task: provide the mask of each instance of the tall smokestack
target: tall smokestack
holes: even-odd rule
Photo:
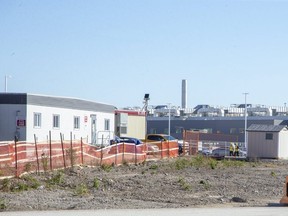
[[[182,106],[183,110],[185,108],[187,108],[187,80],[185,79],[183,80],[182,81]]]

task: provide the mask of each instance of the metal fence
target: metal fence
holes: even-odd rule
[[[183,155],[195,155],[200,154],[218,157],[240,157],[244,158],[247,157],[247,146],[242,142],[238,142],[238,137],[236,136],[220,134],[210,134],[192,131],[183,131]]]

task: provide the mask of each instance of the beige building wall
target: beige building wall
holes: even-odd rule
[[[145,116],[142,116],[128,115],[128,121],[127,136],[132,137],[134,137],[140,139],[145,139]]]

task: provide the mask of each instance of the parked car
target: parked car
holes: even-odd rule
[[[199,153],[205,156],[210,156],[212,154],[212,150],[208,148],[204,148],[200,151],[199,152]]]
[[[182,140],[177,140],[177,139],[170,135],[164,134],[148,134],[145,140],[145,142],[152,142],[159,141],[157,142],[166,141],[177,141],[178,143],[178,153],[181,154],[183,153],[183,145],[184,141]],[[185,145],[189,145],[189,143],[185,142]]]
[[[140,140],[136,138],[130,137],[120,137],[119,140],[121,142],[129,143],[133,143],[137,145],[142,144],[144,143]]]
[[[241,150],[239,150],[239,156],[242,157],[247,157],[247,151]]]
[[[172,136],[171,136],[164,134],[148,134],[145,141],[147,142],[160,141],[173,141],[178,140]]]
[[[132,143],[136,145],[144,144],[140,139],[132,137],[120,137],[114,136],[116,137],[112,140],[112,144],[121,143]],[[146,146],[147,144],[147,152],[145,153],[149,154],[152,153],[159,152],[159,148],[158,146],[151,143],[147,143]]]
[[[116,136],[115,135],[114,139],[111,139],[110,141],[110,145],[117,144],[115,143],[120,143],[121,142],[120,137]]]
[[[213,158],[218,159],[222,159],[226,157],[224,156],[229,156],[230,153],[229,150],[230,149],[224,148],[219,147],[221,148],[217,148],[213,150],[212,151],[212,152],[210,156]]]

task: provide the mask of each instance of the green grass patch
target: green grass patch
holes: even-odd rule
[[[229,160],[229,159],[227,160],[225,159],[220,162],[222,166],[227,167],[242,167],[246,165],[246,162],[245,161],[233,160]]]
[[[182,170],[188,167],[191,167],[192,164],[190,159],[184,158],[178,158],[173,165],[174,165],[174,167],[178,170]]]
[[[25,180],[25,181],[29,188],[37,189],[41,184],[40,183],[38,180],[30,175],[25,175],[20,178],[24,180]]]
[[[94,178],[93,183],[93,188],[97,189],[98,190],[100,186],[100,180],[99,182],[98,178]]]
[[[157,164],[153,164],[148,168],[152,170],[157,170],[159,168]]]
[[[276,177],[277,176],[275,172],[273,171],[271,171],[271,175],[272,177]]]
[[[178,180],[178,182],[180,185],[182,189],[188,191],[186,190],[191,190],[192,188],[190,184],[188,184],[186,180],[182,177],[181,176]]]
[[[63,171],[59,171],[55,173],[47,180],[47,184],[50,185],[58,185],[63,183],[64,181],[64,175]]]
[[[29,162],[25,164],[24,169],[25,172],[30,172],[32,168],[32,163]]]
[[[101,169],[107,172],[110,172],[112,170],[113,166],[108,164],[102,164],[101,167]]]
[[[81,185],[77,185],[74,191],[74,195],[80,196],[88,194],[89,191],[87,185],[83,183],[79,184]]]
[[[217,165],[218,165],[218,161],[217,161],[213,159],[209,160],[209,165],[211,169],[216,169]]]
[[[0,199],[0,211],[4,211],[7,207],[4,199]]]
[[[19,192],[26,191],[30,188],[29,187],[25,182],[18,182],[14,188],[11,190],[14,192]]]
[[[2,180],[1,185],[1,190],[6,191],[4,192],[9,192],[11,188],[11,180],[8,178],[6,178]]]
[[[202,180],[198,183],[201,185],[203,185],[203,186],[207,191],[211,186],[208,181]]]

